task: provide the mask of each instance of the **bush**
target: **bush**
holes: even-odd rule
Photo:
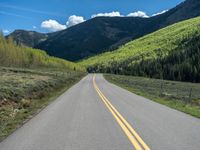
[[[26,99],[22,99],[20,102],[20,105],[24,108],[30,107],[31,101]]]

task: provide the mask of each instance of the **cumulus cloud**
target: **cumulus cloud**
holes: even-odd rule
[[[37,29],[37,27],[36,26],[32,26],[33,29]]]
[[[41,27],[46,29],[50,31],[58,31],[66,29],[66,25],[63,25],[59,23],[55,20],[53,20],[49,19],[49,20],[44,21],[41,23]]]
[[[123,16],[119,13],[121,12],[113,12],[115,11],[108,13],[102,13],[94,14],[90,17],[93,18],[102,16],[107,17],[118,17]]]
[[[2,31],[4,35],[6,35],[10,33],[10,31],[6,29],[5,29]]]
[[[50,19],[48,20],[43,21],[41,24],[41,28],[48,29],[46,30],[53,31],[58,31],[63,30],[69,27],[76,25],[85,21],[83,17],[81,16],[79,16],[73,15],[69,17],[65,25],[61,24],[55,20]],[[38,27],[34,26],[32,27],[35,29]]]
[[[168,11],[169,10],[164,10],[162,11],[154,14],[151,16],[155,16],[160,15]]]
[[[66,26],[69,27],[76,25],[85,21],[83,17],[81,16],[79,16],[73,15],[69,17],[67,23],[66,21]]]
[[[145,18],[149,18],[149,17],[145,12],[141,11],[137,11],[137,12],[130,13],[126,16],[131,17],[138,17]]]

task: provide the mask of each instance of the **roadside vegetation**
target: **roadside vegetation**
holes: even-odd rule
[[[121,47],[117,50],[111,52],[107,52],[103,54],[89,58],[80,62],[84,66],[86,66],[89,72],[99,72],[126,75],[140,76],[154,78],[171,80],[182,81],[196,82],[200,82],[200,17],[188,20],[172,25],[148,35],[138,39],[130,42]]]
[[[6,40],[1,34],[0,39],[0,141],[2,140],[29,119],[35,114],[54,100],[59,95],[81,79],[86,73],[84,69],[74,63],[53,57],[48,56],[45,52],[16,44],[10,39]]]
[[[109,81],[117,85],[134,93],[145,97],[154,101],[165,105],[178,110],[189,114],[196,117],[200,118],[200,84],[198,83],[179,82],[175,81],[163,80],[157,79],[153,79],[141,77],[118,75],[105,74],[104,77]]]

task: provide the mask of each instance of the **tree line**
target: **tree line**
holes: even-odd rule
[[[126,75],[141,76],[153,78],[172,80],[180,81],[199,82],[200,82],[200,35],[196,33],[196,36],[190,37],[185,38],[180,41],[178,46],[166,56],[159,55],[159,53],[158,53],[156,58],[152,59],[143,59],[141,55],[140,61],[134,61],[140,58],[131,58],[124,60],[121,62],[114,61],[109,64],[110,65],[105,65],[97,64],[93,66],[90,66],[86,69],[90,72],[101,72],[117,74]]]

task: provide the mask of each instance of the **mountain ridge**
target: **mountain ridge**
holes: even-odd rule
[[[77,25],[61,31],[51,34],[52,36],[48,37],[45,41],[36,43],[33,47],[41,49],[46,51],[50,55],[62,58],[73,61],[76,61],[103,53],[107,51],[112,51],[116,49],[120,46],[128,42],[165,27],[174,23],[198,16],[200,15],[200,0],[187,0],[166,12],[157,16],[152,17],[148,18],[128,17],[97,17]]]

